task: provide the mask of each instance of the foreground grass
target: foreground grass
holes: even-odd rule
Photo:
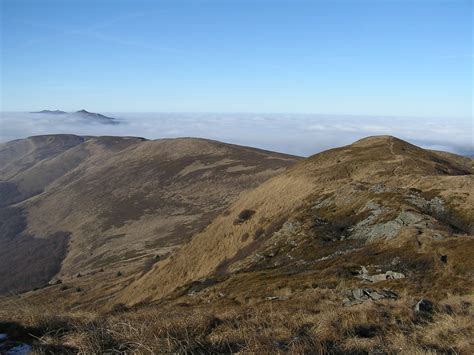
[[[32,344],[34,353],[78,353],[82,354],[101,353],[156,353],[160,352],[185,353],[219,353],[242,352],[274,353],[279,352],[304,353],[429,353],[472,354],[474,347],[474,322],[472,310],[473,296],[448,298],[436,304],[435,311],[429,314],[421,314],[413,311],[413,301],[404,297],[395,301],[370,301],[351,307],[342,307],[339,302],[308,300],[278,301],[245,306],[228,304],[143,306],[135,309],[117,309],[109,313],[79,312],[62,312],[56,308],[44,307],[40,305],[12,303],[0,311],[0,332],[8,332],[11,337]]]

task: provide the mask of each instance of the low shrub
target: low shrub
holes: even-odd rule
[[[238,216],[234,221],[234,223],[235,225],[244,223],[246,221],[252,218],[252,217],[255,213],[255,211],[249,209],[245,209],[241,211]]]

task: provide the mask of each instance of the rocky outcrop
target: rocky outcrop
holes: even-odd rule
[[[363,303],[364,302],[370,300],[376,301],[384,299],[398,299],[398,294],[393,291],[389,289],[378,290],[374,290],[369,288],[356,288],[346,292],[346,296],[343,301],[343,306],[351,306]]]

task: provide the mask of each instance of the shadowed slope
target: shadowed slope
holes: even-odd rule
[[[152,141],[130,137],[79,137],[71,135],[33,137],[0,145],[1,175],[0,191],[4,208],[21,217],[16,224],[9,219],[3,229],[14,235],[7,243],[5,235],[0,236],[0,241],[10,253],[13,269],[22,254],[40,246],[40,241],[21,251],[11,241],[25,244],[25,240],[48,240],[59,233],[70,236],[67,253],[51,253],[48,258],[61,265],[60,278],[71,277],[79,272],[86,273],[104,269],[114,272],[121,268],[132,270],[140,269],[158,254],[166,254],[207,224],[242,192],[256,186],[268,178],[279,173],[299,159],[287,155],[200,139],[183,138]],[[29,278],[17,274],[16,278],[23,280],[21,289],[27,288]],[[33,258],[39,262],[43,255]],[[47,278],[54,275],[49,272]]]

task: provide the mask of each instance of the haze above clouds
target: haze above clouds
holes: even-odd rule
[[[308,155],[370,135],[391,134],[427,148],[439,149],[473,155],[472,106],[472,0],[434,1],[419,0],[261,1],[184,1],[149,0],[102,1],[2,0],[1,51],[0,112],[37,111],[47,109],[73,111],[82,108],[122,119],[122,124],[111,126],[89,124],[65,117],[3,112],[0,122],[0,140],[5,141],[37,134],[70,133],[85,135],[131,135],[152,138],[187,136],[203,137],[301,155]],[[236,114],[118,113],[114,112],[232,112]],[[235,112],[290,112],[294,114],[239,114]],[[334,115],[302,114],[306,112],[330,113]]]
[[[72,119],[65,116],[11,112],[2,112],[0,118],[0,142],[36,135],[66,133],[81,135],[137,136],[152,139],[180,137],[200,137],[298,155],[307,156],[331,148],[351,143],[356,140],[371,135],[390,134],[426,148],[444,150],[464,155],[474,155],[472,122],[469,118],[458,119],[368,116],[300,114],[250,114],[200,113],[121,113],[105,112],[106,115],[119,119],[120,125],[106,125],[98,123],[89,123]]]

